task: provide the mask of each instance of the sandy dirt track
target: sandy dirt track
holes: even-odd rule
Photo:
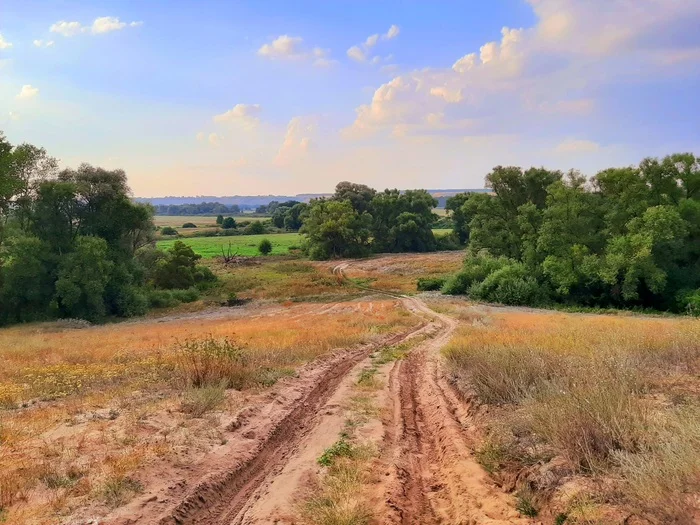
[[[392,346],[420,335],[420,341],[406,358],[387,365],[387,387],[377,395],[385,405],[384,416],[376,425],[373,434],[380,452],[377,462],[383,473],[371,487],[374,524],[523,524],[532,522],[519,516],[512,498],[496,487],[472,456],[463,422],[469,415],[448,384],[441,365],[440,350],[450,339],[458,323],[451,317],[431,311],[420,299],[390,294],[421,320],[414,329],[377,342],[337,352],[304,367],[296,380],[272,391],[266,403],[250,408],[233,418],[229,425],[232,435],[227,446],[215,455],[211,455],[180,479],[164,479],[161,484],[111,517],[107,522],[115,525],[142,524],[291,524],[297,523],[295,503],[308,475],[318,470],[316,460],[322,451],[337,439],[345,418],[343,408],[359,371],[369,363],[370,354],[383,346]],[[352,263],[343,263],[333,269],[342,276]]]

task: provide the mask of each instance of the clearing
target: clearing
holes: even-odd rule
[[[290,248],[299,247],[301,236],[297,233],[283,233],[279,234],[242,235],[215,237],[199,237],[179,239],[189,245],[198,254],[205,258],[221,257],[222,249],[226,252],[230,244],[232,252],[242,256],[250,256],[259,255],[258,246],[262,239],[268,239],[272,245],[272,255],[285,255],[289,253]],[[164,250],[170,248],[178,239],[162,240],[157,242],[157,247]]]

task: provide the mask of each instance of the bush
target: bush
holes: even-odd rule
[[[171,293],[173,300],[179,303],[190,303],[196,301],[199,297],[199,291],[195,288],[191,288],[183,290],[172,290]]]
[[[469,294],[472,298],[490,302],[511,305],[534,305],[543,303],[546,299],[541,286],[534,278],[529,276],[526,267],[520,263],[511,263],[489,274],[483,281],[475,283],[470,287]]]
[[[445,278],[419,278],[417,281],[417,291],[436,291],[442,289],[445,284],[446,280]]]
[[[125,317],[134,317],[143,315],[147,312],[149,305],[149,300],[145,293],[140,289],[134,286],[129,286],[119,289],[115,300],[115,313],[120,316]]]
[[[266,229],[262,221],[253,221],[245,227],[244,234],[247,235],[258,235],[266,233]]]
[[[170,236],[177,235],[177,232],[175,228],[168,226],[164,226],[160,231],[162,235],[166,235]]]
[[[468,256],[465,260],[464,266],[462,270],[448,279],[443,288],[443,293],[453,295],[467,294],[475,283],[479,283],[485,279],[491,273],[511,263],[509,259],[502,257],[496,258],[490,255],[486,252],[481,252],[474,256]]]
[[[183,224],[182,228],[197,228],[197,225],[191,222],[187,222]]]
[[[178,303],[177,299],[174,298],[172,291],[168,290],[150,290],[147,294],[147,299],[150,307],[155,308],[162,308],[176,306]]]
[[[267,238],[261,240],[258,246],[258,251],[264,256],[268,255],[272,250],[272,244]]]
[[[213,385],[220,385],[224,388],[242,388],[245,377],[245,363],[246,357],[242,348],[227,338],[217,340],[210,335],[203,339],[187,340],[179,345],[178,360],[178,367],[187,385],[194,387],[201,387]]]
[[[678,307],[679,311],[685,312],[689,315],[696,316],[700,316],[700,289],[695,290],[682,290],[678,295]]]
[[[231,229],[236,228],[236,222],[234,218],[230,217],[226,217],[222,222],[221,224],[222,228],[227,229]]]
[[[457,235],[453,232],[448,234],[444,235],[435,236],[436,244],[436,249],[439,251],[454,251],[462,249],[463,247],[460,243]]]

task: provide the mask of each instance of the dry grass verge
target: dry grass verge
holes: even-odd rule
[[[697,321],[684,319],[612,318],[601,316],[510,312],[491,313],[488,319],[477,320],[470,316],[444,353],[455,384],[467,398],[474,397],[489,407],[486,417],[486,435],[477,456],[484,467],[507,481],[519,473],[519,490],[534,490],[534,496],[524,498],[532,513],[548,498],[555,497],[552,505],[561,523],[583,522],[571,513],[584,496],[602,511],[596,523],[611,519],[621,506],[656,523],[690,523],[698,509],[700,483],[700,413],[698,373],[700,369],[700,326]],[[577,476],[592,483],[573,483]]]
[[[7,524],[43,525],[104,515],[112,507],[122,505],[147,485],[143,473],[166,462],[187,465],[223,443],[222,417],[228,409],[239,409],[249,395],[294,372],[299,366],[333,349],[369,341],[378,336],[400,332],[416,322],[396,301],[355,301],[342,303],[255,306],[220,316],[151,320],[77,329],[62,323],[27,325],[0,330],[0,441],[0,514]]]

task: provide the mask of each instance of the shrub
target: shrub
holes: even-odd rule
[[[417,291],[434,291],[442,289],[445,284],[446,279],[442,278],[419,278],[417,281]]]
[[[244,234],[247,235],[258,235],[266,233],[266,229],[262,221],[253,221],[245,227]]]
[[[528,275],[528,271],[523,264],[514,262],[503,266],[489,274],[483,281],[472,284],[468,294],[475,299],[491,302],[512,305],[530,305],[541,304],[545,299],[542,288],[536,279]]]
[[[488,275],[509,264],[511,261],[504,257],[494,258],[486,252],[483,251],[474,256],[469,256],[465,259],[464,268],[447,280],[443,288],[443,293],[453,295],[466,294],[475,283],[479,283],[485,279]]]
[[[264,256],[268,255],[272,250],[272,244],[267,238],[261,240],[258,246],[258,251]]]
[[[695,290],[682,290],[678,295],[678,310],[685,312],[689,315],[700,316],[700,289]]]
[[[231,229],[236,228],[236,222],[234,218],[230,217],[226,217],[222,222],[221,224],[222,228],[227,229]]]
[[[243,385],[246,357],[243,349],[228,338],[217,340],[210,335],[203,339],[187,340],[179,345],[178,364],[180,371],[187,385],[195,387],[202,387],[210,385],[221,385],[225,388],[239,388]]]
[[[190,303],[196,301],[199,297],[199,291],[195,288],[191,288],[183,290],[173,290],[170,292],[174,301],[181,303]]]
[[[435,236],[436,244],[436,249],[439,251],[453,251],[462,249],[463,247],[459,242],[458,236],[453,232],[448,234]]]
[[[222,405],[226,397],[224,384],[212,384],[203,386],[200,388],[189,388],[185,390],[181,405],[181,410],[186,413],[194,417],[200,417]]]
[[[177,235],[177,232],[175,228],[168,226],[164,226],[166,227],[162,227],[160,231],[162,235],[173,236],[173,235]]]
[[[355,454],[353,445],[345,438],[341,438],[341,439],[325,450],[321,456],[319,457],[317,461],[319,465],[329,467],[335,462],[336,458],[343,457],[351,457]]]
[[[115,300],[115,313],[120,316],[125,317],[132,317],[144,315],[147,311],[149,306],[149,300],[145,293],[140,289],[134,286],[128,286],[118,290]]]
[[[197,225],[191,222],[187,222],[183,224],[182,228],[197,228]]]
[[[173,297],[172,291],[168,290],[151,290],[147,292],[147,297],[150,307],[154,308],[158,308],[171,307],[177,305],[178,301]]]

